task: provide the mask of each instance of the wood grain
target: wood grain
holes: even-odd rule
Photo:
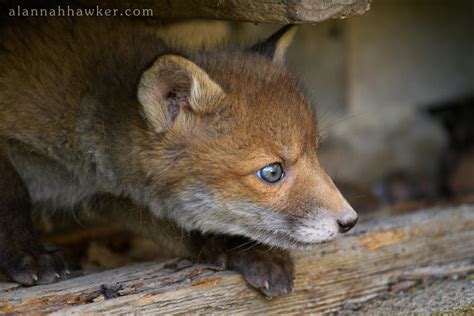
[[[100,8],[123,9],[153,9],[153,17],[176,18],[202,18],[253,22],[280,23],[284,24],[293,23],[309,23],[318,22],[332,18],[340,18],[362,14],[369,9],[371,0],[254,0],[172,0],[142,0],[134,1],[130,0],[120,1],[107,0],[100,2]],[[97,1],[93,0],[77,0],[78,5],[85,7],[96,7]]]
[[[418,275],[424,278],[428,274],[442,275],[451,271],[471,271],[474,254],[474,206],[465,206],[451,209],[426,210],[390,218],[373,220],[363,223],[351,234],[334,242],[324,244],[311,253],[296,252],[296,290],[289,295],[269,301],[247,286],[238,274],[203,265],[192,265],[188,262],[179,259],[163,262],[149,262],[79,277],[52,285],[23,288],[11,283],[0,283],[0,313],[85,313],[89,314],[105,312],[114,314],[138,312],[143,313],[283,313],[294,314],[303,312],[320,313],[340,310],[343,304],[362,302],[386,293],[400,280],[413,280]]]

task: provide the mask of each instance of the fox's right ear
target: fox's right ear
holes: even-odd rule
[[[155,132],[162,132],[167,130],[178,119],[180,112],[208,112],[213,110],[212,106],[225,94],[219,85],[209,77],[205,71],[193,62],[183,57],[175,55],[165,55],[158,58],[150,68],[144,72],[139,82],[137,96],[139,101],[142,105],[145,118]]]
[[[273,60],[274,63],[283,64],[285,56],[287,49],[291,43],[297,30],[297,26],[293,24],[290,24],[283,27],[276,32],[265,40],[261,42],[256,44],[249,49],[252,51],[265,56]]]

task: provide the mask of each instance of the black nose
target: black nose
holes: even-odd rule
[[[339,231],[340,233],[344,233],[348,231],[353,227],[354,227],[357,222],[358,218],[358,217],[353,218],[355,219],[345,220],[338,220],[337,222],[339,226]]]

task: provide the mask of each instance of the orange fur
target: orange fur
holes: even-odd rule
[[[269,244],[288,248],[303,247],[334,238],[338,232],[338,223],[355,221],[356,215],[321,167],[317,159],[318,135],[315,117],[307,100],[291,75],[280,62],[290,37],[286,36],[274,43],[277,62],[256,52],[221,49],[185,57],[176,54],[150,33],[145,32],[137,22],[125,21],[112,23],[97,19],[84,18],[75,20],[65,19],[44,22],[29,20],[23,24],[2,30],[5,40],[0,60],[0,131],[1,149],[7,152],[29,188],[33,201],[64,207],[84,203],[101,192],[131,198],[135,203],[146,206],[158,217],[172,220],[185,229],[232,235],[241,235]],[[256,171],[274,162],[283,164],[285,176],[279,183],[267,184],[256,176]]]

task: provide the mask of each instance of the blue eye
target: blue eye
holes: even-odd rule
[[[283,169],[280,163],[273,163],[257,171],[257,176],[264,181],[270,183],[275,183],[281,180],[284,174]]]

